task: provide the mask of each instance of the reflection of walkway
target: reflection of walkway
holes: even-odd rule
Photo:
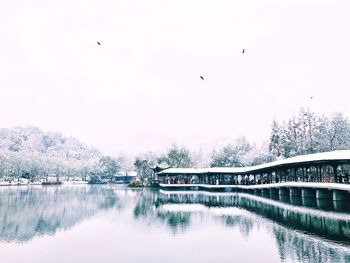
[[[191,215],[193,219],[198,219],[206,218],[205,215],[210,215],[210,217],[223,223],[228,227],[238,228],[243,236],[247,237],[253,233],[257,233],[253,229],[266,229],[270,230],[275,239],[281,261],[285,262],[288,259],[298,262],[309,262],[313,263],[324,262],[337,262],[342,263],[349,262],[350,256],[350,214],[346,213],[332,212],[323,211],[313,208],[294,206],[292,199],[286,203],[259,196],[255,196],[242,193],[216,193],[204,191],[167,191],[161,190],[160,193],[156,213],[164,218],[164,212],[169,216],[175,213],[180,219],[180,215]],[[198,224],[198,221],[192,220],[192,224]]]
[[[280,256],[282,262],[285,262],[288,258],[293,260],[293,262],[318,263],[323,262],[332,262],[345,263],[349,262],[350,254],[350,249],[347,247],[341,246],[332,242],[325,242],[325,240],[308,235],[300,231],[291,231],[287,228],[282,227],[274,226],[273,231]]]
[[[241,193],[217,193],[201,191],[174,191],[160,190],[161,194],[166,196],[171,200],[175,196],[183,196],[182,203],[197,203],[199,199],[205,200],[205,198],[200,196],[209,196],[211,204],[215,204],[223,206],[233,205],[233,203],[226,204],[228,197],[237,196],[237,195],[262,202],[293,211],[317,215],[322,215],[336,219],[343,219],[350,220],[350,203],[343,201],[333,201],[325,199],[316,200],[312,198],[293,197],[291,198],[287,196],[277,196],[270,198]],[[338,213],[329,213],[329,211],[333,211]]]
[[[293,201],[289,200],[290,204],[288,204],[262,197],[239,193],[240,194],[228,193],[215,193],[199,192],[195,191],[178,193],[177,191],[161,191],[160,199],[163,204],[200,204],[209,207],[236,207],[244,209],[272,220],[290,228],[298,229],[324,238],[346,242],[350,242],[350,214],[341,212],[329,212],[323,211],[313,208],[301,207],[293,205]],[[343,202],[342,207],[350,212],[349,204]],[[302,203],[302,198],[300,198]]]
[[[350,184],[324,183],[298,182],[285,182],[283,183],[264,184],[254,185],[218,185],[196,184],[160,184],[160,188],[171,189],[196,190],[219,191],[235,192],[244,191],[250,193],[257,194],[280,195],[311,197],[318,199],[331,199],[337,201],[346,200],[350,199]]]
[[[184,245],[192,250],[192,244],[201,252],[204,244],[206,249],[213,251],[214,255],[210,262],[217,262],[215,255],[221,255],[230,250],[226,261],[246,262],[246,260],[236,261],[236,253],[257,253],[262,250],[264,246],[277,250],[281,260],[276,262],[301,262],[305,263],[332,262],[344,263],[349,262],[350,252],[349,239],[350,228],[349,214],[337,212],[331,212],[321,211],[315,208],[304,208],[293,205],[294,199],[285,203],[260,196],[255,196],[242,193],[237,193],[198,191],[182,191],[152,190],[143,188],[135,192],[132,214],[135,219],[160,234],[165,229],[174,235],[171,239],[174,243],[168,247],[167,241],[162,237],[157,244],[158,251],[166,251],[167,255],[174,253],[183,253]],[[263,247],[254,247],[253,243],[258,244]],[[248,250],[244,250],[245,245],[240,244],[248,244]],[[267,262],[263,256],[261,262]],[[195,236],[201,238],[193,240]],[[189,244],[189,239],[194,242]],[[227,248],[226,244],[230,244]]]

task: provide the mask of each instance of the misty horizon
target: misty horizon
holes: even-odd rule
[[[1,29],[4,40],[0,52],[0,81],[2,98],[0,127],[7,128],[18,126],[36,126],[49,131],[58,131],[74,137],[107,153],[156,151],[164,150],[174,144],[184,145],[194,149],[243,136],[250,142],[259,145],[268,138],[273,119],[284,120],[297,113],[302,106],[320,114],[338,112],[350,117],[350,110],[347,98],[347,90],[350,83],[347,72],[350,59],[350,39],[346,33],[350,18],[347,11],[350,7],[347,1],[280,1],[272,0],[262,3],[258,1],[238,2],[223,1],[215,2],[179,1],[175,3],[152,1],[123,2],[106,0],[98,3],[94,1],[58,2],[43,3],[39,0],[30,3],[19,0],[7,4],[0,12]]]

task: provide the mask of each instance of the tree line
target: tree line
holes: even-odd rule
[[[323,115],[318,115],[308,109],[301,109],[297,115],[285,121],[281,122],[274,120],[272,124],[269,145],[269,152],[274,155],[272,156],[286,158],[306,154],[338,150],[350,149],[350,126],[348,118],[340,113],[334,113],[329,116]]]
[[[183,146],[173,145],[165,154],[149,153],[142,154],[136,158],[134,164],[140,179],[143,184],[154,180],[154,167],[167,168],[171,167],[178,168],[203,167],[238,167],[251,166],[300,155],[322,152],[338,150],[350,149],[350,124],[348,118],[340,113],[335,113],[328,116],[314,113],[309,109],[302,109],[297,114],[288,119],[283,121],[273,120],[270,133],[270,137],[260,146],[251,143],[243,136],[207,154],[200,152],[192,152]]]
[[[99,150],[81,143],[78,139],[71,137],[66,137],[59,133],[46,132],[36,127],[16,127],[11,129],[0,129],[0,180],[8,182],[18,182],[24,179],[30,182],[40,181],[43,182],[50,180],[61,181],[80,180],[94,182],[100,182],[113,180],[115,173],[123,167],[123,161],[121,158],[117,159],[109,156],[103,156]]]
[[[151,183],[155,178],[155,172],[159,169],[174,167],[183,168],[198,167],[237,167],[250,166],[299,155],[336,150],[350,149],[350,124],[348,118],[340,113],[335,113],[328,116],[315,113],[308,109],[301,109],[297,114],[286,120],[281,121],[273,120],[269,138],[260,146],[251,143],[243,136],[209,152],[197,151],[191,151],[184,146],[174,145],[164,153],[155,153],[149,152],[140,154],[132,161],[133,165],[128,164],[130,160],[122,156],[116,157],[106,156],[96,149],[84,144],[74,137],[66,137],[58,133],[47,132],[35,127],[18,127],[10,129],[0,129],[0,181],[10,181],[25,179],[32,181],[46,181],[53,178],[58,181],[81,180],[97,183],[114,181],[117,173],[121,171],[136,170],[142,185]]]

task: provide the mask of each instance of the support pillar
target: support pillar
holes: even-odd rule
[[[333,201],[342,201],[350,199],[350,196],[348,192],[346,191],[337,190],[333,190],[332,197],[333,197]]]
[[[281,196],[288,195],[289,197],[289,188],[279,188],[279,195]]]
[[[264,195],[267,196],[265,195],[270,195],[270,189],[269,188],[265,188],[261,190],[263,196]]]
[[[286,170],[283,172],[284,176],[284,180],[285,182],[289,181],[288,178],[288,172]]]
[[[338,183],[338,178],[337,167],[339,166],[336,165],[331,166],[333,167],[334,181],[336,183]]]
[[[297,181],[297,173],[296,175],[297,168],[294,167],[293,170],[293,181]]]
[[[292,170],[289,169],[285,170],[285,174],[286,182],[290,182],[291,180],[291,171]]]
[[[254,189],[254,194],[257,195],[261,195],[261,191],[262,193],[261,189]]]
[[[301,189],[299,188],[290,188],[290,196],[301,196]]]
[[[302,197],[302,205],[308,207],[317,207],[317,203],[316,198],[308,197]]]
[[[344,212],[344,211],[348,211],[348,206],[346,201],[333,201],[333,206],[335,211]]]
[[[301,196],[295,195],[291,195],[290,198],[290,202],[291,204],[299,206],[302,205],[302,200]]]
[[[279,189],[275,188],[270,188],[270,195],[279,195]]]
[[[315,189],[307,188],[303,188],[302,191],[302,196],[303,198],[316,197],[316,191]]]
[[[316,192],[316,199],[332,199],[332,192],[330,190],[324,189],[317,189]]]
[[[333,211],[334,209],[334,204],[333,206],[334,200],[333,202],[331,198],[329,199],[316,199],[317,204],[317,208],[324,210],[328,210]]]

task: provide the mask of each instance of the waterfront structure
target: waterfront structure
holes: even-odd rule
[[[299,195],[322,198],[327,198],[332,195],[333,200],[341,200],[349,198],[350,187],[349,183],[350,171],[350,150],[341,150],[339,151],[328,152],[299,156],[250,167],[225,167],[203,168],[170,168],[162,171],[157,174],[160,183],[160,187],[173,188],[199,188],[207,190],[223,190],[227,191],[238,190],[243,190],[256,193],[261,192],[280,194]]]

